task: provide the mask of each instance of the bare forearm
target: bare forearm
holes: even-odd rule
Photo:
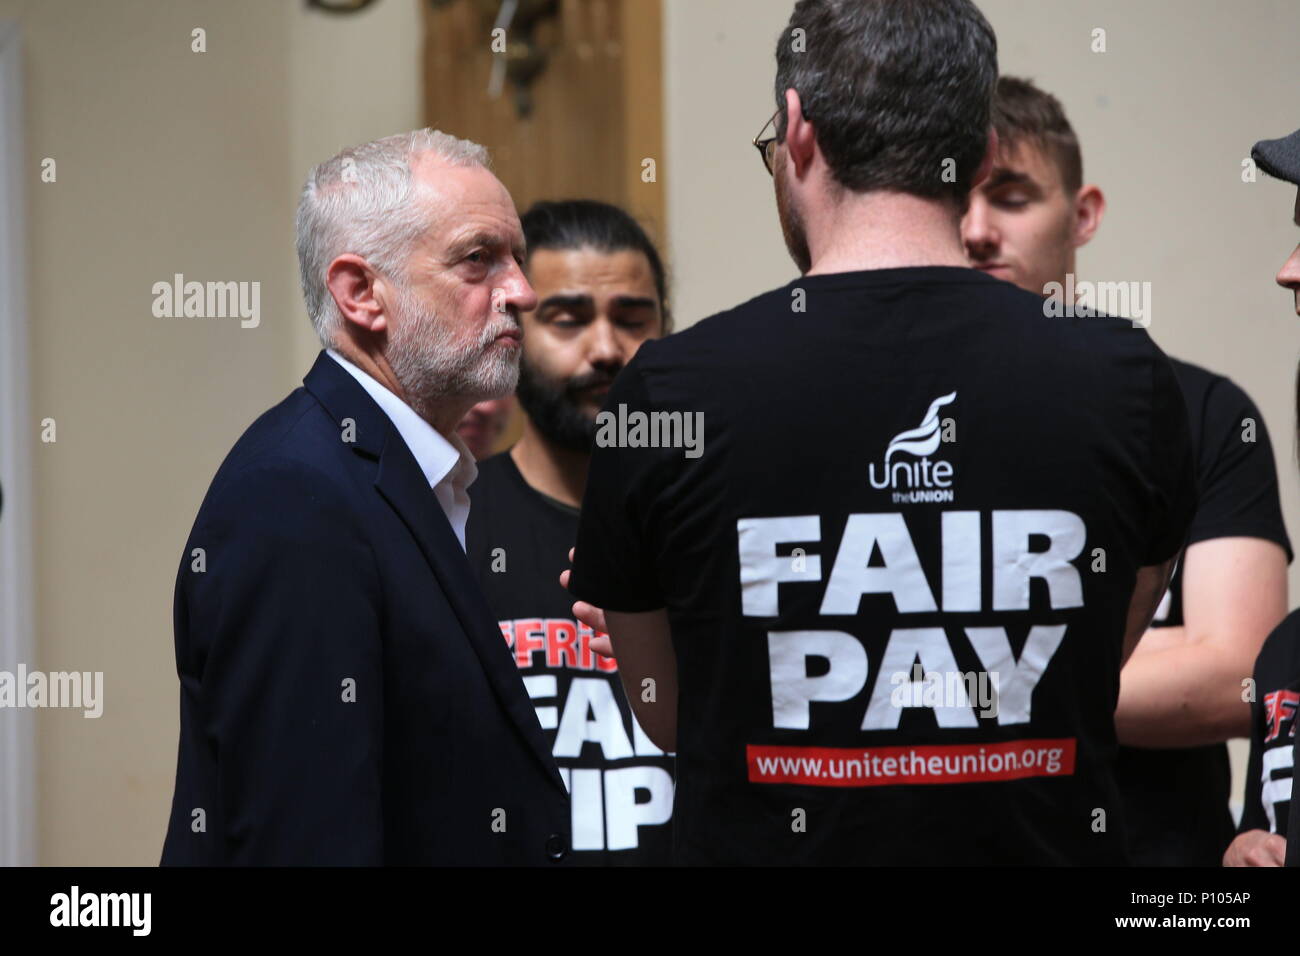
[[[606,612],[610,638],[626,695],[638,722],[652,742],[666,752],[676,752],[677,696],[676,662],[666,615],[663,611],[637,614]]]
[[[1125,665],[1143,639],[1150,634],[1150,626],[1162,595],[1166,592],[1177,558],[1172,558],[1162,564],[1147,566],[1138,569],[1126,620],[1121,661],[1121,668]]]
[[[675,685],[664,689],[653,677],[641,677],[625,668],[620,661],[620,678],[626,695],[638,724],[653,743],[666,753],[676,752],[676,698]]]
[[[1184,626],[1149,628],[1143,635],[1130,660],[1136,659],[1140,655],[1145,655],[1185,646],[1187,641],[1187,632]]]
[[[1243,679],[1250,676],[1250,664],[1210,643],[1177,645],[1158,650],[1142,650],[1146,637],[1122,671],[1120,699],[1116,712],[1116,727],[1121,744],[1142,747],[1188,747],[1212,744],[1249,734],[1250,705],[1242,699]]]
[[[1286,614],[1286,555],[1282,548],[1270,540],[1234,537],[1202,541],[1189,546],[1185,556],[1182,586],[1184,627],[1147,629],[1121,674],[1121,692],[1115,718],[1120,741],[1134,746],[1182,747],[1212,744],[1250,733],[1250,704],[1242,700],[1243,681],[1252,675],[1255,659],[1266,636]]]

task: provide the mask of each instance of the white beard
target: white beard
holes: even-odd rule
[[[520,350],[502,348],[493,344],[502,333],[520,328],[513,315],[495,312],[476,340],[457,341],[452,325],[426,309],[404,288],[399,293],[400,313],[388,339],[387,360],[413,407],[423,415],[447,399],[454,398],[474,403],[503,396],[514,391],[518,379]]]

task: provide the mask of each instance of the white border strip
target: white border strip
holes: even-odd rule
[[[0,521],[0,669],[14,672],[20,662],[34,667],[33,569],[32,422],[29,416],[28,323],[26,291],[25,176],[22,169],[27,160],[23,134],[23,78],[20,36],[17,21],[0,21],[0,478],[4,498]],[[36,863],[35,726],[31,709],[0,710],[0,866],[32,866]]]

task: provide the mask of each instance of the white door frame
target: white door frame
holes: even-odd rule
[[[15,674],[19,662],[33,667],[34,637],[32,422],[29,416],[29,370],[26,256],[25,189],[30,179],[23,133],[23,76],[18,22],[0,19],[0,483],[3,487],[3,510],[0,514],[0,669]],[[0,710],[0,866],[30,866],[36,863],[35,730],[33,711],[25,708]]]

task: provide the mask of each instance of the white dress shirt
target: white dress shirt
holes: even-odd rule
[[[412,453],[430,485],[461,545],[465,549],[465,529],[470,507],[470,500],[467,490],[477,477],[477,468],[473,456],[458,435],[453,433],[448,440],[389,389],[331,348],[327,353],[355,378],[386,414]]]

